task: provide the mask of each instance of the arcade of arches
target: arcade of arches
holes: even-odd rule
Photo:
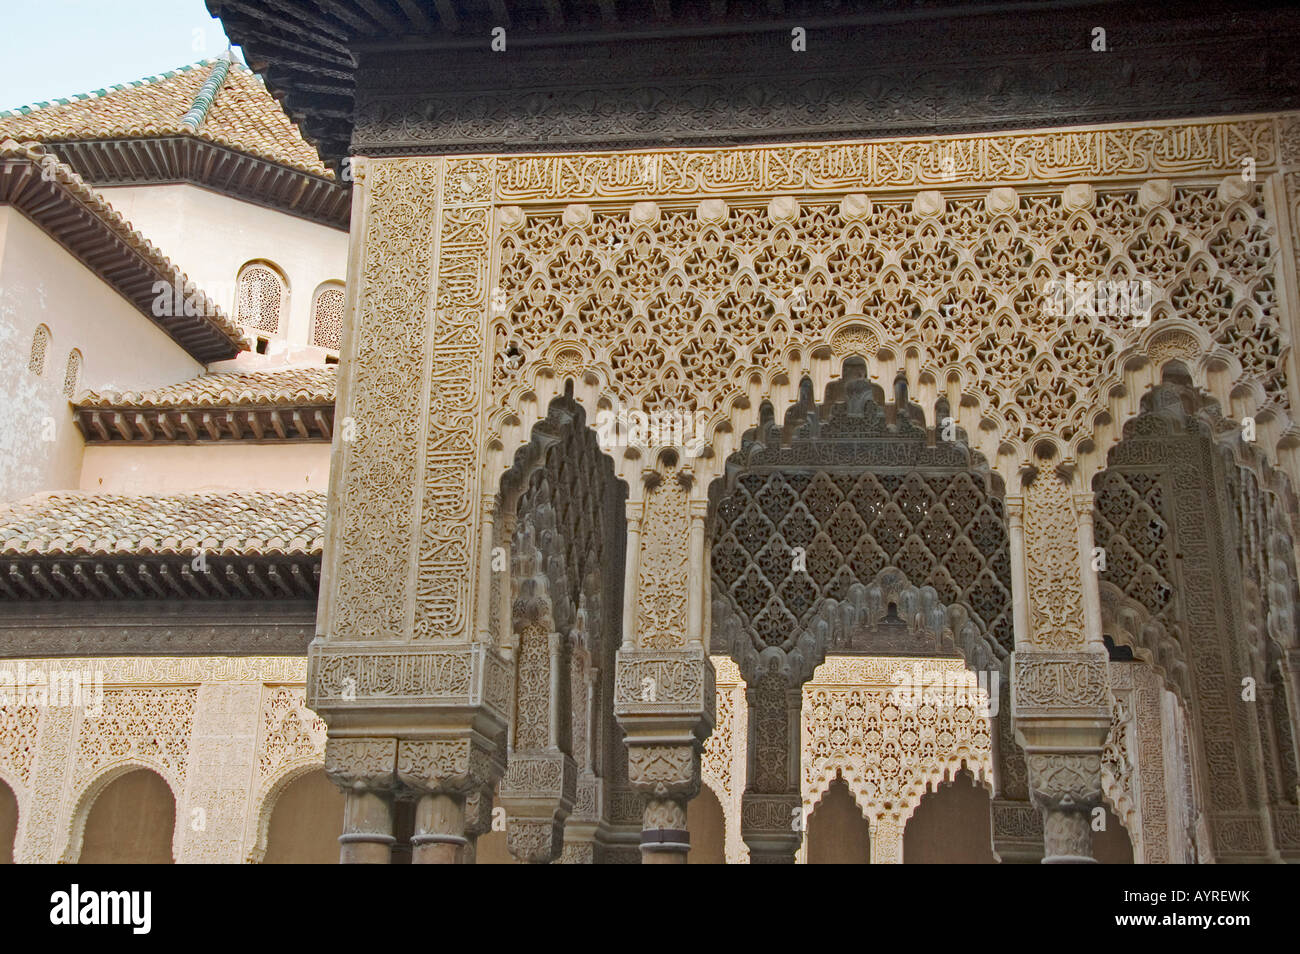
[[[1300,861],[1300,655],[1297,577],[1300,374],[1292,347],[1299,319],[1300,119],[1284,115],[920,139],[572,154],[354,158],[355,206],[337,415],[356,429],[335,443],[317,632],[306,657],[108,659],[104,716],[0,708],[0,859],[93,860],[141,833],[135,851],[184,860],[598,863],[1265,862]],[[1058,308],[1053,288],[1144,288],[1140,315],[1108,295]],[[937,149],[956,158],[955,179],[931,170]],[[191,825],[197,791],[208,793],[207,828]]]
[[[1285,117],[928,140],[683,150],[565,155],[358,159],[361,205],[341,411],[363,425],[336,456],[320,635],[309,652],[308,704],[327,722],[326,769],[347,795],[342,861],[387,862],[397,820],[413,812],[413,862],[513,859],[532,862],[833,861],[1279,861],[1300,858],[1297,763],[1294,387],[1296,122]],[[950,148],[962,168],[951,188],[930,177],[915,149]],[[1143,288],[1140,314],[1106,291],[1054,307],[1054,288]]]

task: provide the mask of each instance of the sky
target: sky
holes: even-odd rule
[[[225,52],[228,43],[220,22],[209,15],[203,0],[0,0],[0,110],[87,92],[157,74]]]

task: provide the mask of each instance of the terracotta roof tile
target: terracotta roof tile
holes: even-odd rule
[[[102,392],[89,391],[79,395],[76,405],[83,408],[236,407],[269,405],[334,404],[338,367],[327,365],[251,372],[223,372],[202,375],[180,383],[146,391]]]
[[[36,140],[49,142],[189,135],[330,179],[334,177],[266,88],[258,76],[239,63],[233,63],[218,94],[197,131],[181,125],[182,120],[218,61],[206,60],[171,72],[71,98],[0,112],[0,139]]]
[[[62,492],[32,496],[0,510],[0,556],[171,555],[202,551],[210,555],[319,555],[323,544],[326,494],[318,492],[251,492],[174,495],[125,495]]]

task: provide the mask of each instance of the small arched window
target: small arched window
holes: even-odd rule
[[[287,284],[281,274],[268,264],[258,262],[248,264],[240,271],[238,283],[238,294],[236,310],[239,323],[273,335],[279,332],[282,316],[287,313]]]
[[[66,367],[63,388],[64,394],[70,399],[74,396],[80,383],[83,360],[79,349],[73,349],[69,354]]]
[[[34,333],[29,361],[29,371],[36,376],[43,376],[46,364],[46,358],[49,348],[51,335],[47,326],[41,323],[36,329]]]
[[[316,346],[336,350],[340,348],[342,330],[345,295],[343,287],[338,285],[324,285],[317,293],[313,308],[312,344]]]

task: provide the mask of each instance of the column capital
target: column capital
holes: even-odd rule
[[[346,790],[390,792],[397,788],[396,765],[397,740],[393,738],[375,737],[356,737],[340,738],[331,736],[326,739],[325,756],[325,772],[336,784]]]

